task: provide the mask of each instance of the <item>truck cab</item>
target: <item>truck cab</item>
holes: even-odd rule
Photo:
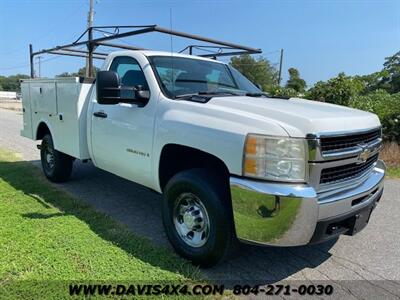
[[[91,160],[95,166],[164,194],[162,203],[163,221],[168,238],[177,252],[195,263],[205,267],[214,265],[226,257],[237,241],[274,246],[295,246],[323,242],[343,234],[352,235],[362,230],[368,222],[372,211],[382,196],[385,165],[378,157],[382,141],[380,122],[376,115],[345,107],[297,98],[283,99],[268,96],[236,70],[226,63],[196,56],[165,52],[139,50],[116,51],[108,55],[95,81],[82,78],[34,79],[22,81],[22,90],[24,113],[24,127],[21,134],[35,140],[41,140],[41,154],[43,171],[50,180],[60,182],[69,179],[74,159]]]

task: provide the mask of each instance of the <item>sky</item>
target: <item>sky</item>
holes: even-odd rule
[[[275,64],[279,63],[279,50],[284,48],[283,69],[283,80],[288,79],[287,68],[296,67],[309,86],[320,80],[326,80],[342,72],[351,75],[372,73],[381,69],[385,58],[400,50],[400,0],[362,1],[307,1],[303,0],[291,1],[220,0],[184,1],[152,0],[96,0],[95,5],[94,25],[139,25],[152,24],[187,32],[262,49],[265,57]],[[29,43],[33,44],[34,51],[72,42],[85,30],[90,0],[0,0],[0,75],[10,75],[18,73],[29,74]],[[41,58],[41,76],[50,77],[65,71],[74,72],[84,65],[84,59],[46,55]],[[155,50],[171,50],[171,40],[169,36],[152,33],[145,37],[134,37],[126,38],[121,42]],[[172,49],[177,52],[191,41],[178,38],[172,38]]]

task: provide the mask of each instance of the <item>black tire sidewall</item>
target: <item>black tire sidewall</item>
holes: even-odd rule
[[[41,145],[41,162],[43,171],[46,176],[46,177],[50,178],[54,176],[55,168],[48,168],[46,161],[47,158],[45,157],[46,153],[46,150],[45,150],[49,145],[53,150],[53,155],[55,156],[55,151],[51,135],[45,135],[43,138]],[[54,160],[54,164],[56,164],[56,160],[55,162]],[[54,158],[55,161],[55,157]]]
[[[195,263],[204,267],[208,267],[217,263],[223,259],[229,247],[232,234],[229,213],[225,202],[228,201],[224,187],[217,185],[218,180],[208,171],[201,169],[191,169],[193,170],[184,171],[176,175],[170,180],[165,189],[163,207],[163,220],[167,235],[173,246],[179,254]],[[192,247],[186,244],[181,238],[176,230],[173,220],[173,211],[176,199],[183,193],[192,193],[199,198],[207,211],[210,223],[210,233],[206,244],[200,247]]]
[[[70,156],[54,149],[54,144],[52,138],[50,134],[46,134],[43,138],[41,145],[41,162],[43,171],[45,175],[50,181],[58,183],[64,182],[69,179],[72,172],[73,158]],[[52,148],[53,152],[54,164],[54,168],[47,168],[46,156],[45,158],[46,153],[45,149],[48,145]]]

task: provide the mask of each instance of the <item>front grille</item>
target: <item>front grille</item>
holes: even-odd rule
[[[339,150],[345,150],[343,149],[354,147],[360,144],[367,144],[376,140],[381,137],[381,131],[379,128],[374,130],[363,133],[351,134],[343,136],[321,137],[320,142],[321,147],[321,151],[324,152]]]
[[[359,164],[355,163],[324,169],[321,171],[320,184],[333,183],[342,181],[356,178],[356,177],[360,176],[367,171],[372,168],[373,164],[378,160],[378,155],[380,154],[375,154],[366,160],[366,162]]]

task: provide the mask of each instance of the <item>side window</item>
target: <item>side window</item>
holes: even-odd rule
[[[141,85],[143,90],[149,90],[148,85],[143,72],[139,64],[134,58],[130,57],[124,57],[116,57],[113,61],[109,69],[111,71],[117,72],[121,81],[121,85],[126,86],[135,87]]]

